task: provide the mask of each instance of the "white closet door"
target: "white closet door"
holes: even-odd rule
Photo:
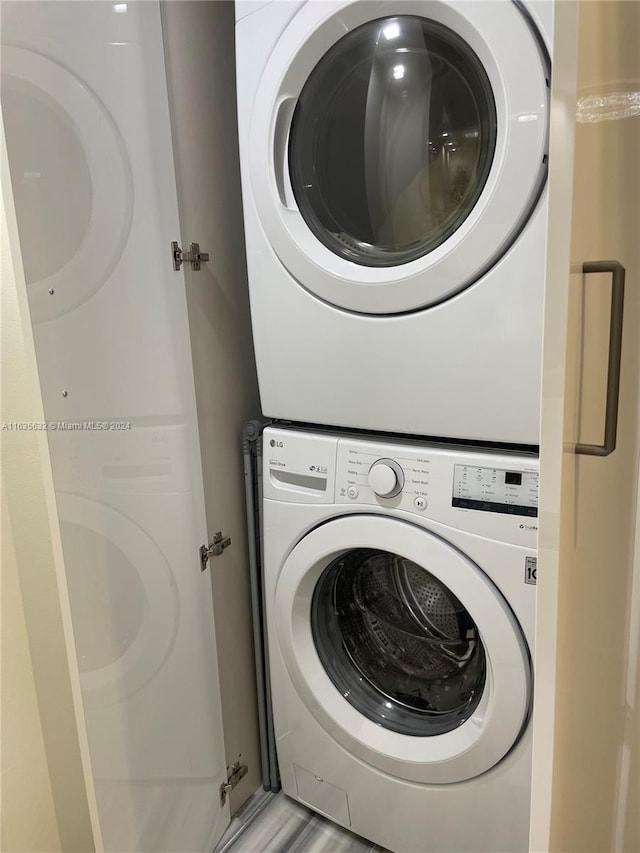
[[[210,575],[200,569],[199,548],[207,539],[191,353],[183,274],[172,271],[168,245],[180,235],[159,3],[7,2],[2,5],[3,118],[49,439],[89,747],[104,845],[107,851],[210,851],[229,821],[229,806],[220,807],[220,786],[226,775]]]
[[[550,165],[550,260],[546,293],[541,462],[540,550],[538,592],[536,697],[534,704],[534,773],[531,851],[628,851],[640,849],[639,798],[639,752],[638,631],[640,616],[640,591],[634,557],[638,468],[640,220],[640,94],[640,4],[621,2],[577,3],[577,28],[573,4],[557,3]],[[611,455],[600,457],[575,453],[576,444],[602,444],[604,434],[612,275],[583,274],[584,262],[617,261],[626,271],[617,446]]]

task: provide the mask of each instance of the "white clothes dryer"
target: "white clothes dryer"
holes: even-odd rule
[[[262,405],[265,415],[297,421],[412,434],[538,445],[543,282],[545,269],[547,152],[552,2],[440,0],[375,0],[245,3],[239,0],[236,27],[239,133],[251,307]]]
[[[537,520],[538,462],[534,455],[497,454],[269,427],[263,435],[264,584],[277,751],[284,792],[342,825],[397,853],[467,853],[528,851]]]

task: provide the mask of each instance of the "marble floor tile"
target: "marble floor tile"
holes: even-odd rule
[[[265,807],[248,824],[241,834],[237,835],[242,826],[243,818],[242,812],[236,817],[216,850],[222,853],[344,853],[389,853],[382,848],[348,831],[290,799],[281,792],[271,798]],[[250,800],[248,810],[252,808]],[[235,840],[228,842],[235,835]]]

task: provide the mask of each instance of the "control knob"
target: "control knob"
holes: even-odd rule
[[[384,458],[375,461],[369,470],[368,476],[369,484],[375,494],[380,497],[389,498],[395,497],[401,492],[404,485],[404,473],[401,467],[392,459]]]

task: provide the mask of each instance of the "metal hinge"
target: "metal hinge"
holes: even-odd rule
[[[223,807],[225,805],[228,793],[232,791],[240,781],[248,772],[248,766],[245,764],[241,764],[239,760],[233,764],[229,770],[227,781],[222,783],[220,787],[220,802]]]
[[[231,538],[223,536],[222,532],[219,531],[214,535],[213,540],[209,546],[203,544],[200,549],[201,569],[203,571],[207,568],[207,564],[210,557],[215,557],[220,556],[223,552],[231,543]]]
[[[197,271],[201,269],[201,262],[209,261],[209,254],[201,251],[198,243],[192,242],[190,244],[188,252],[183,252],[177,241],[172,241],[171,245],[172,251],[173,269],[178,272],[184,262],[191,263],[191,269]]]

